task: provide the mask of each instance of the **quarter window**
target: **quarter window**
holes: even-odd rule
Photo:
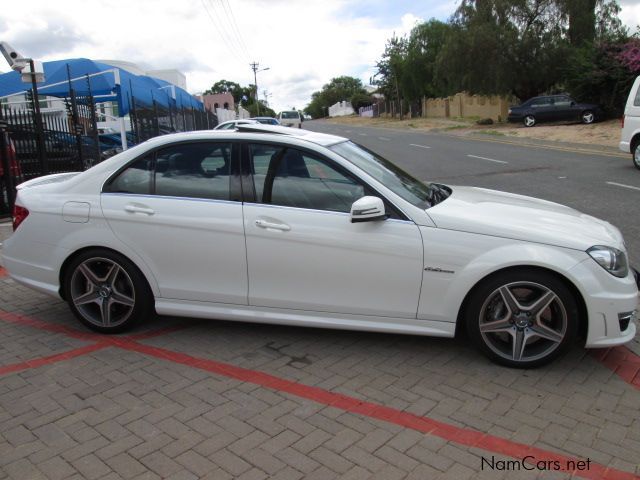
[[[150,194],[152,191],[153,167],[153,155],[149,155],[137,160],[122,172],[112,181],[108,187],[108,192],[138,194]]]
[[[349,212],[353,202],[365,195],[365,187],[325,160],[297,149],[279,146],[254,144],[249,146],[257,200],[261,203],[309,209],[343,212]]]

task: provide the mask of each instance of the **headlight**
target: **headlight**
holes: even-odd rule
[[[628,273],[628,264],[626,255],[624,252],[614,248],[605,246],[594,246],[587,250],[587,252],[597,263],[614,276],[622,278],[626,277]]]

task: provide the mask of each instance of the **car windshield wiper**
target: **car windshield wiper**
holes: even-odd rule
[[[433,207],[447,198],[448,198],[452,191],[447,187],[443,185],[434,183],[430,183],[428,186],[427,197],[426,195],[427,208]]]

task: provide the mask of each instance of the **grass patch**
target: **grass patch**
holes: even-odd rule
[[[506,135],[502,132],[495,130],[480,130],[482,131],[478,131],[478,133],[487,135],[498,136],[504,136]]]
[[[449,131],[450,130],[454,130],[468,128],[468,126],[466,125],[451,125],[453,126],[448,126],[443,128],[443,130]]]

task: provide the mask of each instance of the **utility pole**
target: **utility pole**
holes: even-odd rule
[[[259,116],[260,112],[260,107],[258,90],[257,77],[257,73],[263,71],[269,70],[269,67],[263,68],[264,69],[259,69],[259,63],[258,63],[254,61],[254,62],[250,64],[251,67],[254,73],[254,80],[255,94],[254,98],[256,102],[256,109],[257,113],[256,116]]]

